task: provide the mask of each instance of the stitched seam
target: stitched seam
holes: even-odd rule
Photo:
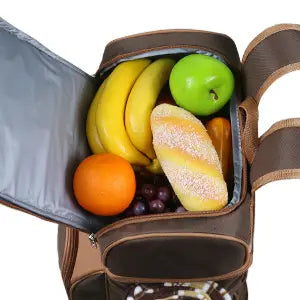
[[[291,119],[287,119],[279,121],[273,124],[260,138],[260,142],[261,142],[268,136],[279,130],[286,128],[296,127],[300,127],[300,118],[289,118]]]
[[[89,277],[94,275],[101,274],[105,274],[105,271],[95,271],[97,272],[92,272],[83,276],[83,277],[77,280],[73,283],[72,284],[71,286],[69,295],[70,299],[71,300],[73,299],[73,292],[75,288],[77,285],[78,284]]]
[[[73,274],[74,269],[78,251],[78,231],[75,229],[70,227],[66,227],[66,237],[65,248],[66,252],[64,254],[64,261],[62,265],[62,274],[63,280],[67,289],[69,289],[71,283],[71,279]]]
[[[55,223],[60,224],[66,225],[65,223],[72,222],[77,221],[72,218],[61,216],[57,217],[51,210],[45,208],[41,209],[37,207],[27,203],[26,200],[21,200],[2,193],[0,191],[0,202],[7,206],[40,218],[41,219]],[[86,219],[82,217],[77,216],[82,222],[86,221]],[[92,222],[88,222],[89,225]],[[3,201],[3,202],[1,200],[2,197]],[[47,214],[47,216],[44,215]]]
[[[250,247],[251,253],[253,248],[254,230],[254,218],[255,200],[255,193],[252,193],[250,197],[250,226],[249,230],[250,242]]]
[[[284,170],[279,170],[268,173],[260,177],[253,182],[252,187],[252,193],[253,193],[258,189],[264,185],[273,181],[288,179],[296,179],[300,178],[300,169],[282,169]]]
[[[184,279],[186,281],[193,281],[219,280],[230,278],[241,274],[248,270],[252,262],[252,258],[251,249],[247,243],[241,239],[230,236],[220,235],[216,234],[198,233],[175,233],[161,234],[158,233],[154,234],[143,234],[125,238],[119,240],[114,242],[107,247],[103,253],[103,257],[102,259],[104,263],[106,272],[111,278],[118,278],[119,281],[127,281],[132,282],[137,281],[150,282],[160,282],[167,281],[178,282],[183,281],[183,279],[167,279],[160,278],[156,279],[142,278],[138,278],[115,275],[106,267],[106,259],[108,254],[111,249],[119,245],[128,241],[136,240],[145,238],[158,237],[167,237],[171,236],[178,237],[199,237],[214,238],[232,241],[239,243],[244,246],[246,255],[244,265],[238,269],[222,275],[198,279]]]
[[[211,212],[213,211],[199,212],[189,212],[180,214],[168,213],[158,216],[152,215],[140,217],[127,218],[127,220],[121,221],[116,222],[105,227],[99,231],[95,235],[97,239],[101,238],[105,234],[114,230],[119,229],[128,225],[135,224],[143,223],[151,221],[157,221],[173,219],[199,218],[204,217],[221,217],[229,214],[240,207],[241,204],[246,200],[247,190],[247,183],[248,182],[244,181],[248,179],[245,175],[243,182],[245,189],[245,193],[241,197],[240,201],[236,204],[226,209],[226,208],[219,211]],[[243,169],[246,168],[246,162],[247,161],[243,160]]]
[[[120,42],[120,41],[132,38],[139,37],[144,37],[159,34],[178,33],[205,33],[219,35],[227,38],[232,40],[228,35],[220,33],[208,31],[191,29],[168,29],[164,30],[158,30],[154,31],[146,32],[130,35],[123,37],[115,39],[109,42],[106,46],[106,48],[112,44]]]
[[[210,281],[208,280],[215,281],[220,281],[232,278],[239,276],[243,274],[248,270],[252,263],[252,254],[249,254],[249,258],[247,262],[239,269],[228,273],[223,275],[217,276],[208,277],[200,278],[190,278],[186,279],[178,278],[174,279],[156,278],[139,278],[120,276],[116,275],[109,271],[107,267],[106,272],[107,276],[113,280],[126,283],[134,283],[138,282],[143,283],[148,283],[171,282],[189,282]]]
[[[143,49],[135,51],[129,52],[115,56],[115,57],[104,63],[101,63],[97,73],[101,72],[101,71],[109,66],[109,65],[114,63],[121,59],[126,58],[132,56],[134,56],[148,52],[165,49],[184,48],[199,49],[214,53],[220,56],[225,60],[227,64],[231,65],[231,63],[230,62],[222,52],[215,50],[211,48],[208,48],[204,46],[196,45],[192,45],[182,44],[184,45],[178,44],[180,45],[169,45]]]
[[[122,238],[114,242],[107,246],[103,253],[103,261],[105,265],[105,263],[107,254],[112,248],[128,241],[136,240],[145,238],[160,237],[198,237],[217,238],[232,241],[238,242],[244,246],[248,247],[247,243],[243,240],[232,236],[209,233],[179,233],[173,232],[175,233],[153,233],[141,234],[133,236],[127,237]]]
[[[273,72],[263,83],[259,89],[257,93],[255,98],[256,98],[258,105],[259,103],[261,98],[264,93],[274,81],[286,74],[300,69],[300,62],[296,62],[296,63],[289,64],[282,67]]]

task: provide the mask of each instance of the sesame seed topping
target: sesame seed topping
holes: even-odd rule
[[[153,144],[157,147],[165,146],[171,149],[179,149],[184,152],[190,155],[194,159],[200,159],[204,160],[209,164],[216,166],[219,171],[221,171],[221,167],[218,156],[212,143],[210,138],[201,138],[197,132],[189,131],[190,132],[183,131],[181,126],[176,124],[164,123],[158,126],[153,125]]]
[[[184,194],[189,195],[196,197],[199,197],[199,201],[205,201],[213,199],[218,202],[225,203],[227,202],[228,196],[226,183],[221,179],[217,178],[198,172],[194,172],[185,166],[178,165],[166,160],[162,160],[161,163],[163,169],[167,175],[170,182],[175,189],[180,189]]]

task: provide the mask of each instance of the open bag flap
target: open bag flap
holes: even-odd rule
[[[85,124],[88,107],[96,91],[97,87],[95,79],[54,54],[30,37],[15,28],[0,18],[0,168],[0,198],[4,204],[11,204],[42,217],[87,231],[94,231],[103,226],[104,219],[90,214],[79,207],[74,198],[72,187],[72,179],[76,167],[81,160],[88,155],[89,151],[85,135]]]

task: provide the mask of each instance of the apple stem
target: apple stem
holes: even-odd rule
[[[214,95],[213,97],[215,101],[217,101],[219,97],[218,96],[216,92],[212,89],[211,88],[210,93]]]

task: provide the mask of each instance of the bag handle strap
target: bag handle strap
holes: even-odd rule
[[[241,135],[242,141],[242,145],[245,156],[251,166],[250,175],[250,180],[253,191],[272,181],[293,178],[300,178],[300,119],[290,119],[281,121],[276,123],[261,137],[258,136],[258,107],[261,97],[267,89],[275,80],[288,73],[296,70],[300,70],[300,25],[288,24],[280,24],[267,29],[255,38],[250,44],[246,50],[243,59],[243,85],[246,98],[239,107],[242,131]]]
[[[262,96],[267,89],[275,80],[288,73],[300,69],[300,25],[290,24],[280,24],[267,29],[255,38],[246,49],[242,62],[243,64],[242,68],[244,92],[246,96],[252,97],[259,103]]]

